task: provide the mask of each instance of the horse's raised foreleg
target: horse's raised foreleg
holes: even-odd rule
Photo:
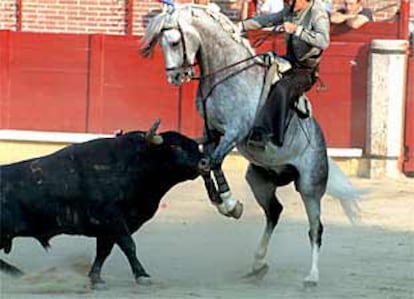
[[[251,273],[247,275],[248,277],[252,276],[261,277],[267,272],[268,266],[265,261],[266,256],[270,239],[278,221],[283,208],[275,195],[277,185],[274,181],[274,177],[266,170],[257,166],[250,164],[250,165],[246,174],[246,179],[257,201],[264,211],[266,216],[266,226],[258,247],[255,253],[253,265]]]
[[[219,198],[216,198],[215,185],[207,173],[203,177],[207,191],[208,191],[210,199],[217,207],[220,213],[227,216],[236,218],[237,219],[241,217],[243,210],[243,205],[232,197],[231,190],[222,170],[222,165],[224,158],[233,148],[233,142],[225,142],[226,138],[221,138],[217,133],[214,139],[204,145],[204,151],[207,157],[209,157],[208,163],[214,175],[218,190],[218,194]]]
[[[215,183],[212,177],[211,176],[211,172],[209,171],[204,173],[203,172],[202,176],[209,198],[214,205],[218,205],[222,203],[222,201],[217,190]]]

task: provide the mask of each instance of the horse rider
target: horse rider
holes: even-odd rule
[[[283,74],[282,78],[273,85],[264,105],[258,113],[253,127],[248,138],[248,144],[264,150],[267,141],[271,141],[278,146],[283,146],[286,120],[289,110],[300,96],[314,85],[318,77],[318,68],[323,51],[328,47],[330,39],[329,35],[330,25],[328,15],[321,0],[287,0],[282,12],[266,15],[259,15],[239,23],[242,32],[273,26],[281,26],[285,34],[287,53],[284,57],[291,63],[292,68]]]

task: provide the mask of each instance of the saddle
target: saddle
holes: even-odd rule
[[[263,63],[269,66],[265,79],[264,86],[261,95],[259,106],[262,106],[267,97],[270,90],[271,86],[280,80],[286,72],[290,70],[292,67],[291,63],[286,59],[282,57],[278,56],[272,52],[266,52],[263,57]],[[293,108],[294,110],[300,118],[306,118],[312,116],[312,106],[310,101],[306,95],[302,94],[299,98],[295,100]]]
[[[292,68],[292,67],[289,61],[281,57],[277,56],[272,52],[268,52],[263,57],[263,64],[268,67],[259,103],[259,107],[262,107],[266,100],[270,91],[271,86],[283,78],[284,74]],[[265,150],[265,144],[272,139],[272,133],[266,132],[260,127],[253,127],[249,133],[247,143],[249,146],[257,148],[261,150]],[[312,116],[312,108],[309,99],[303,94],[295,100],[292,108],[300,118],[307,118]],[[286,124],[288,120],[287,118],[283,130],[285,131],[287,128]],[[256,116],[256,119],[261,109],[257,109]],[[278,144],[278,140],[273,143]]]

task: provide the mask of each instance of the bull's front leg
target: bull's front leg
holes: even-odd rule
[[[219,198],[218,200],[214,200],[210,197],[217,207],[220,213],[227,216],[233,217],[237,219],[241,217],[243,211],[243,207],[242,203],[235,199],[233,197],[229,186],[222,170],[222,164],[225,157],[234,147],[234,138],[227,134],[221,139],[216,139],[216,141],[205,145],[205,152],[208,157],[210,157],[209,164],[216,180],[218,190]],[[207,179],[203,176],[207,188]]]

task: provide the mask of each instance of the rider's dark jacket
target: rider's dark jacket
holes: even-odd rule
[[[330,40],[329,37],[330,24],[328,15],[323,5],[320,0],[311,0],[309,6],[304,10],[298,13],[292,12],[290,6],[285,5],[283,11],[273,14],[261,15],[242,21],[241,25],[243,31],[251,30],[280,25],[287,21],[297,24],[298,28],[294,34],[285,34],[287,49],[287,59],[296,66],[308,68],[316,68],[319,64],[321,55],[324,49],[328,48]]]

